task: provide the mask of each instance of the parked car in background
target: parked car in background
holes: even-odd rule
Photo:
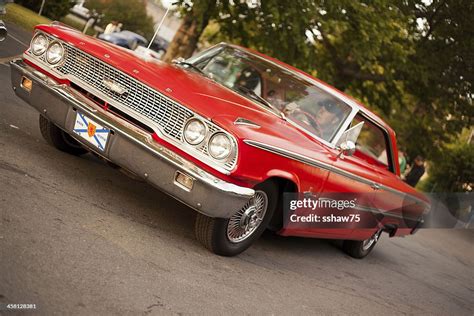
[[[23,57],[11,62],[12,85],[17,95],[39,111],[41,133],[47,142],[58,149],[76,155],[90,152],[127,170],[197,211],[195,233],[198,240],[214,253],[227,256],[237,255],[253,244],[267,227],[282,235],[344,240],[343,249],[354,258],[364,257],[373,249],[383,231],[394,237],[415,233],[429,207],[426,197],[401,181],[395,133],[384,121],[349,96],[297,69],[270,57],[241,47],[223,43],[206,50],[187,60],[179,60],[173,64],[139,59],[133,53],[59,25],[39,25]],[[372,227],[359,228],[349,225],[337,228],[292,228],[285,225],[285,194],[320,195],[331,192],[366,197],[356,201],[356,209],[377,219]],[[337,209],[335,215],[343,215],[345,211]]]
[[[147,46],[149,42],[142,36],[134,32],[128,31],[129,30],[124,30],[114,34],[117,34],[121,36],[129,38],[136,41],[137,45],[145,46],[145,47]]]
[[[83,6],[83,3],[81,3],[73,6],[70,10],[70,11],[72,14],[84,19],[87,20],[90,18],[91,18],[91,13],[89,9]]]
[[[6,40],[4,39],[6,38],[8,33],[7,30],[7,29],[3,21],[1,19],[0,22],[0,41]]]
[[[133,50],[135,50],[137,46],[141,45],[146,47],[148,45],[148,41],[142,36],[136,33],[126,30],[109,34],[99,34],[98,38],[116,45]]]
[[[154,40],[150,47],[153,50],[163,55],[165,54],[169,45],[169,42],[163,38],[157,36]]]
[[[8,32],[4,22],[0,19],[0,41],[4,41],[7,36]],[[5,15],[6,13],[6,9],[5,7],[6,3],[12,2],[12,0],[0,0],[0,16]]]

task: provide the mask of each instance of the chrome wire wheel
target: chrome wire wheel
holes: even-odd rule
[[[255,196],[247,202],[245,206],[230,218],[227,227],[227,237],[231,243],[238,243],[243,241],[250,237],[258,228],[261,224],[265,216],[268,205],[268,198],[265,192],[261,191],[256,191]]]

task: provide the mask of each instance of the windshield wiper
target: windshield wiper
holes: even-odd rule
[[[186,67],[184,68],[191,68],[195,70],[201,74],[209,78],[209,76],[201,69],[195,65],[191,63],[184,60],[177,60],[173,62],[178,65],[182,65]]]
[[[253,90],[246,87],[244,86],[238,85],[234,87],[238,90],[242,92],[259,102],[272,109],[278,113],[282,119],[286,119],[284,113],[277,108],[268,101],[259,95]]]

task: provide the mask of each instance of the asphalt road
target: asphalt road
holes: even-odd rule
[[[28,42],[29,34],[9,25],[11,37],[0,44],[0,159],[0,303],[35,303],[37,313],[45,315],[82,314],[250,314],[421,314],[474,315],[474,230],[422,230],[413,237],[390,239],[385,234],[372,254],[364,260],[354,260],[342,252],[338,243],[323,240],[279,237],[267,232],[251,249],[237,257],[225,258],[212,255],[196,241],[193,234],[194,212],[144,183],[133,180],[90,155],[79,158],[62,153],[47,145],[39,133],[38,114],[24,102],[16,98],[10,86],[10,71],[4,60],[24,50],[21,42]]]

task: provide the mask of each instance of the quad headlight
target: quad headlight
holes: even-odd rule
[[[189,120],[185,126],[184,131],[184,137],[186,141],[187,142],[192,145],[197,145],[201,143],[205,138],[207,134],[207,127],[201,120],[194,118],[190,120]]]
[[[41,55],[45,52],[48,47],[49,42],[47,38],[47,37],[42,34],[38,34],[32,39],[31,46],[31,50],[33,54],[37,56]]]
[[[207,151],[207,154],[212,158],[221,164],[227,163],[227,160],[231,155],[236,153],[235,143],[232,139],[231,136],[224,132],[220,131],[212,133],[210,131],[208,125],[204,120],[194,117],[189,119],[184,128],[183,135],[185,141],[189,144],[194,146],[203,153]]]
[[[64,57],[64,48],[62,44],[56,41],[53,41],[49,46],[46,51],[46,59],[48,63],[54,65],[59,63]]]
[[[222,133],[215,133],[209,140],[208,147],[208,151],[210,155],[214,158],[218,160],[222,160],[228,157],[231,153],[233,149],[233,144],[230,138],[226,134]]]

